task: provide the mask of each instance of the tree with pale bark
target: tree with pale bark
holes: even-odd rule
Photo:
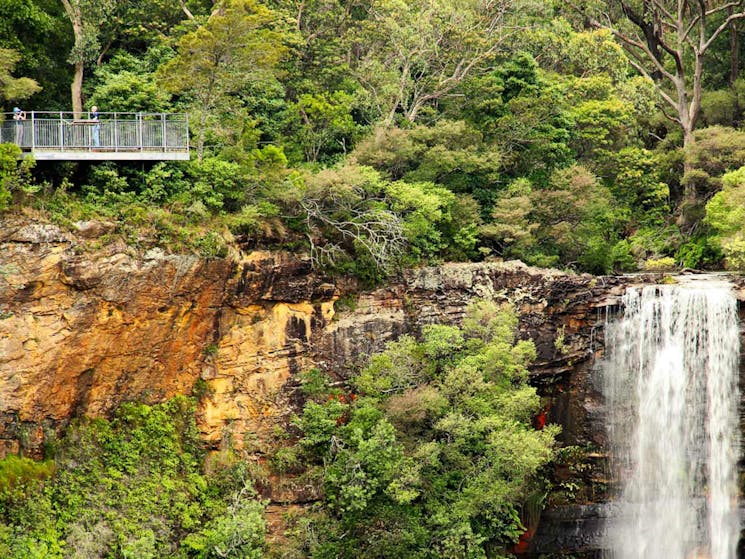
[[[592,27],[609,30],[626,51],[631,65],[641,74],[654,82],[662,102],[661,107],[667,118],[681,127],[685,146],[694,142],[694,131],[700,116],[705,59],[715,42],[724,34],[736,32],[734,25],[745,16],[745,0],[732,1],[722,0],[591,0],[587,2],[567,2],[573,10],[582,14],[586,24]]]
[[[153,0],[146,2],[130,2],[123,0],[61,0],[66,15],[72,28],[74,45],[67,60],[75,67],[71,87],[71,103],[76,117],[82,113],[83,105],[83,85],[86,66],[93,63],[99,68],[112,48],[134,37],[138,40],[151,40],[153,35],[163,34],[180,20],[185,18],[191,20],[195,17],[184,0]]]
[[[370,103],[389,126],[399,114],[406,120],[415,122],[424,108],[454,94],[464,79],[483,66],[505,46],[507,40],[517,29],[508,23],[519,2],[512,0],[467,0],[457,3],[447,0],[382,0],[371,7],[366,21],[361,30],[360,48],[362,53],[353,73],[366,90]]]
[[[83,108],[83,83],[85,66],[88,62],[98,59],[101,51],[100,36],[103,25],[114,11],[120,0],[61,0],[66,14],[71,24],[74,38],[74,45],[68,60],[74,67],[74,74],[71,86],[71,97],[73,112],[77,118],[82,112]]]

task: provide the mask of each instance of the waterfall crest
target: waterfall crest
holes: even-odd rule
[[[608,529],[610,556],[614,559],[734,559],[740,529],[737,509],[736,464],[739,456],[738,394],[739,337],[736,300],[729,285],[723,282],[693,281],[679,285],[653,286],[629,290],[623,299],[624,317],[608,323],[606,335],[607,357],[603,367],[604,389],[609,411],[608,430],[613,474],[622,483],[617,502],[618,513]]]

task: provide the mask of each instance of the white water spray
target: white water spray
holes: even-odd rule
[[[604,366],[604,388],[609,409],[608,428],[614,476],[621,480],[622,489],[618,501],[618,514],[608,529],[610,554],[613,559],[734,559],[740,529],[737,509],[736,464],[739,456],[738,391],[739,338],[736,300],[729,285],[723,282],[693,281],[681,285],[655,286],[629,290],[624,298],[624,318],[607,325],[606,342],[608,356]]]

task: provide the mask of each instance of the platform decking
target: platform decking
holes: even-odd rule
[[[99,113],[99,120],[92,119],[90,113],[75,114],[63,112],[48,112],[28,111],[25,120],[15,121],[12,113],[4,113],[0,123],[0,143],[15,143],[37,160],[71,160],[86,161],[127,160],[134,161],[153,160],[189,160],[188,118],[186,114],[146,113]]]

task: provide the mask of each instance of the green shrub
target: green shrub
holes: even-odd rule
[[[204,473],[202,444],[194,421],[195,405],[191,399],[178,397],[166,403],[153,406],[130,403],[122,406],[111,421],[99,419],[82,419],[74,421],[57,446],[54,468],[51,463],[35,464],[25,459],[10,458],[0,462],[0,526],[0,552],[5,544],[17,554],[3,557],[61,559],[63,549],[78,556],[129,558],[133,559],[171,557],[218,558],[223,548],[240,557],[262,557],[264,552],[263,504],[253,489],[249,478],[240,466],[225,466],[208,476]]]
[[[702,119],[706,124],[710,126],[714,125],[733,126],[739,115],[738,97],[735,91],[730,89],[725,90],[707,91],[702,95],[701,103]]]
[[[33,182],[30,173],[35,164],[33,157],[27,156],[21,159],[22,153],[20,148],[14,144],[0,144],[0,211],[6,210],[12,198],[13,192],[26,189],[27,190],[33,188]]]
[[[515,542],[524,529],[518,510],[528,510],[536,492],[543,494],[540,471],[553,456],[555,426],[538,431],[531,427],[531,417],[541,406],[534,389],[527,385],[527,365],[536,355],[532,342],[516,340],[517,319],[513,313],[486,301],[469,307],[462,327],[431,325],[423,330],[421,343],[407,336],[388,345],[385,351],[373,356],[368,366],[352,380],[359,394],[356,398],[342,395],[308,403],[296,424],[303,431],[299,444],[307,459],[323,468],[325,499],[316,514],[307,515],[297,533],[310,557],[359,557],[362,549],[365,557],[399,557],[468,559],[487,556],[487,550],[502,549]]]
[[[711,269],[721,267],[721,263],[723,259],[722,249],[715,237],[712,237],[710,232],[706,232],[709,234],[704,234],[691,238],[680,246],[676,254],[676,259],[683,267],[690,268],[698,268]]]
[[[743,249],[745,236],[745,166],[737,170],[726,174],[722,177],[723,187],[722,191],[716,194],[706,205],[706,224],[710,226],[714,233],[711,239],[711,243],[720,250],[725,259],[725,266],[730,269],[742,270],[745,266]]]
[[[674,258],[670,257],[663,257],[656,259],[647,259],[644,263],[644,270],[652,272],[663,272],[672,271],[676,269],[676,262]]]
[[[695,168],[699,169],[714,177],[720,176],[724,173],[739,168],[745,160],[745,132],[722,126],[713,126],[695,131],[695,141],[687,147],[686,156],[687,161]]]
[[[223,237],[217,233],[210,231],[204,235],[196,239],[193,245],[201,256],[206,259],[223,258],[228,255],[228,249],[227,244]]]
[[[730,270],[736,270],[741,271],[745,270],[745,239],[739,237],[735,237],[722,242],[722,250],[725,256],[725,267]]]
[[[18,505],[54,474],[54,461],[37,462],[28,458],[10,455],[0,461],[0,514],[7,512],[8,509]]]

